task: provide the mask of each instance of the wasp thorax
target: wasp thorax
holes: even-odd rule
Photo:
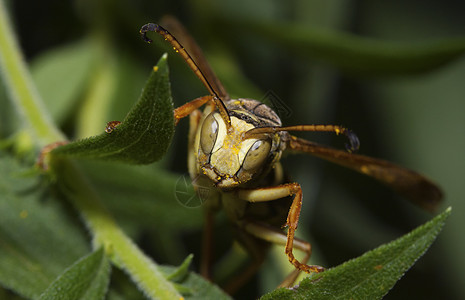
[[[272,143],[271,138],[255,138],[243,139],[243,133],[254,128],[254,125],[234,116],[231,117],[231,129],[228,131],[227,127],[220,114],[216,112],[212,112],[206,117],[201,127],[199,138],[199,151],[198,162],[202,172],[220,187],[228,188],[247,182],[263,170],[267,162],[271,156],[272,148]]]

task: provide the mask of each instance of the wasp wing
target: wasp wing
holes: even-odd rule
[[[443,196],[442,192],[439,187],[428,179],[416,172],[387,161],[366,156],[346,152],[321,145],[299,138],[292,136],[287,143],[288,149],[300,152],[304,152],[354,170],[366,175],[370,176],[390,187],[400,194],[406,197],[414,203],[423,208],[429,211],[434,211],[439,204]]]

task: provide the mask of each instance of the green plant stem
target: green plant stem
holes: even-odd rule
[[[124,233],[117,225],[111,216],[101,204],[98,196],[84,176],[74,163],[65,159],[51,161],[52,169],[56,174],[59,181],[65,188],[66,193],[73,203],[81,213],[87,225],[93,234],[94,238],[94,248],[104,247],[106,252],[112,259],[113,263],[122,267],[148,296],[153,299],[183,299],[175,288],[162,274],[155,263],[146,256]],[[0,0],[0,59],[1,73],[11,97],[19,113],[23,119],[26,129],[36,141],[39,147],[58,141],[62,141],[66,139],[53,123],[40,98],[20,51],[9,20],[3,0]]]
[[[66,139],[61,132],[56,128],[42,102],[31,77],[14,35],[9,17],[3,0],[0,0],[0,60],[1,74],[9,92],[11,98],[15,104],[16,108],[23,120],[23,123],[27,130],[35,139],[40,147],[58,141]]]
[[[68,160],[56,160],[53,165],[59,177],[67,195],[82,214],[84,219],[93,235],[95,250],[103,246],[107,255],[112,259],[113,263],[119,266],[129,274],[134,281],[144,292],[148,296],[152,299],[182,299],[182,297],[176,290],[173,284],[168,281],[158,269],[158,266],[149,258],[126,236],[100,202],[98,196],[79,169],[76,165]]]

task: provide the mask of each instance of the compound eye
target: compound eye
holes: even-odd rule
[[[201,129],[200,140],[200,144],[202,149],[205,154],[211,154],[214,146],[216,142],[218,134],[218,127],[219,129],[218,123],[214,117],[213,113],[207,116],[204,121]]]
[[[249,149],[246,155],[242,164],[242,168],[245,170],[253,170],[261,166],[268,156],[270,152],[271,148],[271,143],[266,140],[257,140]]]

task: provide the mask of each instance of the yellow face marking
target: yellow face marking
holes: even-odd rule
[[[248,139],[244,141],[242,139],[242,133],[254,128],[252,125],[235,117],[231,118],[232,131],[228,133],[224,122],[219,114],[215,114],[215,118],[219,125],[217,139],[211,155],[210,162],[211,166],[215,168],[220,173],[231,176],[237,173],[240,168],[244,158],[250,148],[257,139]]]

